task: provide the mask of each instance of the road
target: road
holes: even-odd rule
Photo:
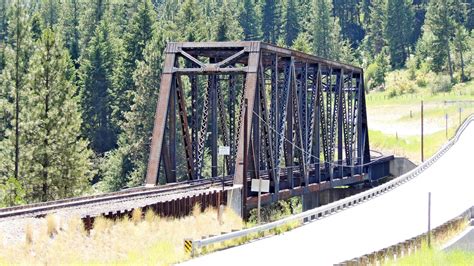
[[[474,205],[474,163],[472,159],[472,153],[474,149],[474,122],[471,122],[454,146],[445,153],[439,160],[417,177],[391,191],[371,200],[278,236],[271,237],[240,246],[205,255],[183,263],[183,265],[256,265],[330,265],[381,249],[403,241],[427,231],[427,214],[428,192],[432,192],[432,229],[455,217]]]

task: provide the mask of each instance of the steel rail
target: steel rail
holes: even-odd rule
[[[251,234],[264,232],[295,221],[306,221],[308,222],[320,219],[326,217],[342,210],[364,202],[389,191],[403,184],[419,175],[427,169],[447,152],[458,140],[461,135],[469,124],[474,121],[474,114],[465,119],[464,123],[458,128],[454,137],[450,140],[429,159],[421,164],[416,168],[388,182],[374,188],[323,206],[294,215],[276,221],[250,228],[232,232],[199,240],[192,240],[192,254],[195,255],[197,249],[212,244],[247,236]]]
[[[30,214],[40,213],[72,207],[90,204],[101,203],[138,197],[147,196],[152,196],[170,192],[176,192],[184,190],[199,189],[197,188],[220,184],[221,178],[209,178],[211,179],[194,180],[178,183],[174,183],[156,187],[142,187],[97,195],[71,198],[61,200],[38,203],[4,208],[0,209],[0,218],[12,217]],[[226,184],[233,180],[230,176],[225,178]]]

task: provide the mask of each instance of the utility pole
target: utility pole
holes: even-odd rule
[[[423,113],[423,101],[421,101],[421,162],[425,161],[424,160],[424,130]]]

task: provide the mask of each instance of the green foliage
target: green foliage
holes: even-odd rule
[[[77,90],[73,80],[75,77],[72,63],[60,40],[50,29],[45,29],[41,38],[36,44],[37,47],[30,61],[30,71],[26,93],[28,97],[24,112],[20,116],[24,124],[20,141],[23,146],[20,164],[22,177],[29,181],[25,188],[28,201],[45,201],[74,196],[79,194],[86,189],[91,175],[91,162],[92,152],[87,148],[88,142],[80,138],[81,115],[79,111],[79,100],[77,96]]]
[[[376,55],[380,53],[385,44],[384,34],[383,30],[383,26],[386,20],[386,15],[384,6],[384,0],[374,0],[370,6],[370,7],[365,6],[366,9],[370,10],[370,20],[366,24],[366,35],[364,40],[366,48],[369,53],[371,58],[375,58]]]
[[[300,28],[298,20],[298,9],[297,11],[295,0],[288,0],[286,1],[285,12],[284,28],[285,40],[285,44],[288,46],[292,46],[294,41],[297,37],[299,33]]]
[[[313,54],[326,58],[333,59],[338,56],[336,51],[339,46],[338,42],[340,37],[340,28],[336,19],[331,16],[332,4],[329,0],[315,0],[313,6],[313,14],[311,24],[312,24],[313,50]]]
[[[368,66],[365,75],[365,77],[367,85],[367,89],[373,89],[382,85],[385,85],[385,76],[389,69],[389,66],[387,58],[387,53],[384,49],[382,52],[378,54],[374,62]]]
[[[271,0],[263,0],[262,7],[262,28],[263,40],[270,43],[274,43],[278,40],[279,36],[280,17],[279,16],[280,12],[278,2]]]
[[[412,33],[412,29],[413,13],[409,5],[406,0],[387,0],[387,16],[385,26],[385,36],[389,50],[391,67],[396,68],[400,68],[404,66],[408,54],[408,50]]]
[[[432,33],[432,38],[431,42],[425,42],[431,51],[432,60],[431,65],[431,69],[436,72],[441,72],[447,63],[451,66],[449,55],[450,49],[449,40],[453,34],[454,27],[454,23],[453,19],[450,15],[450,1],[438,0],[433,0],[429,3],[426,20],[426,31]]]
[[[293,49],[306,53],[311,53],[312,47],[310,40],[310,35],[305,32],[301,32],[295,40],[292,47]]]
[[[116,67],[117,56],[111,44],[112,42],[108,26],[107,21],[102,21],[95,31],[95,36],[93,36],[88,47],[84,52],[84,55],[79,72],[80,79],[83,116],[84,119],[82,129],[84,134],[90,141],[92,149],[96,152],[100,154],[110,150],[116,146],[118,128],[112,123],[112,106],[114,103],[114,94],[113,72]]]
[[[238,19],[241,26],[243,30],[243,36],[244,40],[256,40],[260,39],[261,34],[259,25],[261,20],[259,12],[253,0],[243,0],[240,9],[240,13]]]
[[[452,86],[452,84],[449,77],[445,76],[441,76],[437,75],[431,85],[431,92],[433,93],[448,92],[451,90]]]

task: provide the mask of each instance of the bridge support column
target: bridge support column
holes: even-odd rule
[[[313,209],[320,206],[320,194],[323,192],[309,192],[311,193],[303,194],[302,197],[302,212]]]
[[[242,210],[243,206],[242,205],[242,185],[234,185],[234,187],[228,191],[228,194],[227,207],[231,208],[234,212],[240,216],[244,215],[244,213]]]

